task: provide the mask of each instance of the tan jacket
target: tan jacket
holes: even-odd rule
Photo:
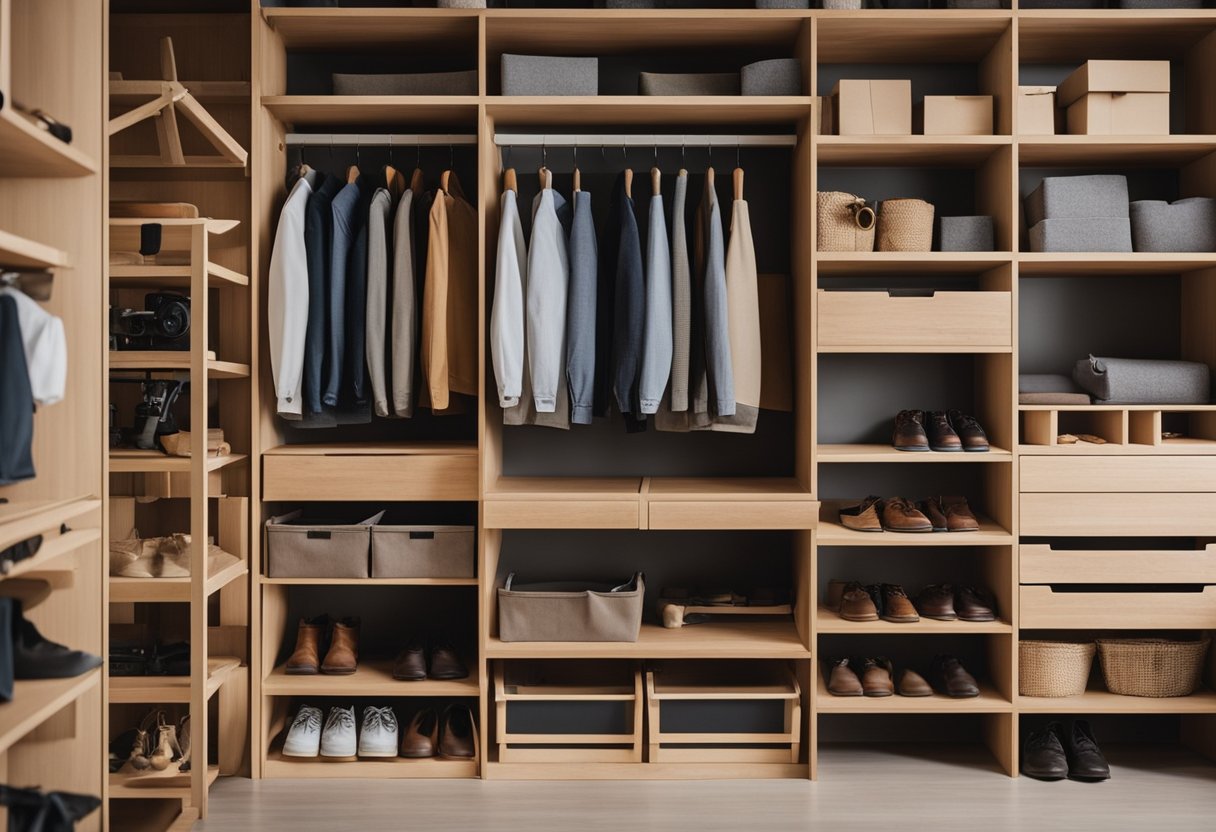
[[[421,356],[431,405],[434,410],[445,410],[450,406],[449,393],[476,395],[478,379],[477,333],[478,275],[478,242],[476,209],[465,199],[457,177],[453,172],[445,172],[442,185],[431,208],[422,319]]]

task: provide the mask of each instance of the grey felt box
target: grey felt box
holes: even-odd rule
[[[756,0],[756,8],[761,9],[806,9],[810,8],[810,0]]]
[[[383,515],[383,511],[370,518],[354,523],[335,523],[319,522],[305,517],[301,509],[288,514],[270,518],[266,524],[267,560],[269,577],[365,578],[369,577],[370,529]]]
[[[550,96],[593,96],[598,94],[598,59],[593,57],[558,57],[503,54],[501,59],[502,89],[504,95],[516,96],[527,95]]]
[[[487,7],[487,0],[438,0],[437,4],[439,8],[478,9],[483,9]]]
[[[759,95],[792,96],[800,95],[802,91],[801,65],[797,58],[782,58],[765,60],[745,65],[741,71],[741,89],[743,95]]]
[[[606,0],[605,7],[609,9],[652,9],[657,7],[657,0]]]
[[[993,220],[991,216],[961,216],[949,217],[943,216],[938,219],[940,251],[993,251],[995,246]]]
[[[636,642],[639,633],[643,610],[645,586],[642,574],[638,572],[628,584],[618,586],[585,582],[522,584],[514,583],[515,573],[509,573],[504,585],[497,588],[499,639],[504,642],[541,641],[605,641]]]
[[[1113,7],[1123,9],[1198,9],[1203,8],[1203,0],[1116,0]]]
[[[1074,364],[1073,380],[1094,397],[1095,402],[1123,404],[1207,404],[1210,399],[1210,370],[1206,364],[1195,362],[1096,357],[1092,355]]]
[[[474,578],[474,530],[472,526],[378,525],[371,528],[371,577],[377,578]]]
[[[477,95],[477,70],[466,71],[434,73],[386,74],[355,74],[333,73],[334,95]]]
[[[661,73],[641,72],[639,79],[639,94],[650,96],[738,95],[740,91],[740,76],[736,73]]]
[[[860,9],[864,6],[862,0],[821,0],[822,8],[830,10],[855,10]]]
[[[958,9],[998,9],[1002,8],[1002,0],[946,0],[946,7]]]
[[[1030,251],[1035,252],[1132,252],[1130,222],[1129,218],[1105,217],[1090,218],[1063,218],[1042,220],[1029,229]]]
[[[1099,9],[1105,7],[1105,0],[1020,0],[1018,8],[1025,9]]]
[[[1040,184],[1025,200],[1026,223],[1029,227],[1047,219],[1110,217],[1129,217],[1127,182],[1126,177],[1119,175],[1087,175],[1064,177],[1045,177]]]
[[[1130,204],[1130,215],[1134,250],[1148,252],[1216,252],[1216,199],[1195,197],[1179,200],[1172,203],[1154,200],[1135,201]]]

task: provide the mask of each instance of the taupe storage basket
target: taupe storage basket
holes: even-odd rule
[[[875,213],[862,198],[846,192],[817,192],[817,247],[819,251],[873,251],[875,236]]]
[[[1208,636],[1196,641],[1178,641],[1163,639],[1097,639],[1105,683],[1110,692],[1123,695],[1160,698],[1192,695],[1199,684],[1210,642]]]
[[[507,642],[552,641],[565,642],[635,642],[638,637],[643,609],[644,585],[643,575],[639,571],[628,583],[615,587],[609,584],[559,583],[515,584],[515,572],[508,575],[504,586],[497,589],[500,641]]]
[[[902,198],[885,200],[880,203],[877,221],[877,251],[930,251],[932,247],[934,206],[920,199]]]
[[[383,516],[383,512],[356,523],[334,523],[312,522],[304,518],[302,509],[287,514],[270,518],[266,523],[267,565],[269,578],[365,578],[369,576],[370,529]]]
[[[1021,696],[1040,697],[1062,697],[1082,695],[1086,689],[1097,647],[1091,642],[1082,643],[1055,641],[1022,640],[1019,644],[1019,692]]]
[[[474,528],[469,526],[376,525],[371,528],[371,576],[376,578],[474,578]]]

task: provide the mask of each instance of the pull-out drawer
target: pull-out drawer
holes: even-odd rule
[[[1216,493],[1023,493],[1020,497],[1020,534],[1027,536],[1156,536],[1160,537],[1216,535]]]
[[[1096,582],[1122,584],[1216,584],[1216,546],[1185,550],[1078,550],[1058,549],[1046,544],[1024,544],[1019,547],[1020,581],[1025,584],[1091,584]]]
[[[470,453],[409,453],[403,454],[343,452],[308,453],[289,446],[289,450],[267,452],[263,458],[263,499],[270,501],[473,501],[478,499],[478,463],[475,449]]]
[[[1206,586],[1200,591],[1172,592],[1079,592],[1057,591],[1049,586],[1022,586],[1020,592],[1020,625],[1021,629],[1197,629],[1216,628],[1216,586]]]
[[[1020,492],[1216,492],[1216,456],[1068,456],[1023,456],[1020,465]]]
[[[817,527],[819,503],[811,501],[760,501],[738,502],[694,501],[650,501],[649,506],[649,528],[654,530],[675,529],[719,530],[742,529],[809,529]]]
[[[567,500],[559,501],[516,499],[486,499],[483,508],[483,526],[492,529],[640,529],[640,505],[638,500]]]
[[[958,347],[980,351],[1009,349],[1012,342],[1011,311],[1011,293],[1002,291],[939,291],[926,295],[907,296],[880,291],[820,291],[818,297],[818,342],[821,349],[845,351],[861,347]]]

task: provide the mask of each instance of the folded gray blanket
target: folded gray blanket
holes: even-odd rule
[[[1130,404],[1207,404],[1211,397],[1209,367],[1199,362],[1091,357],[1078,361],[1074,368],[1073,379],[1099,403]]]

